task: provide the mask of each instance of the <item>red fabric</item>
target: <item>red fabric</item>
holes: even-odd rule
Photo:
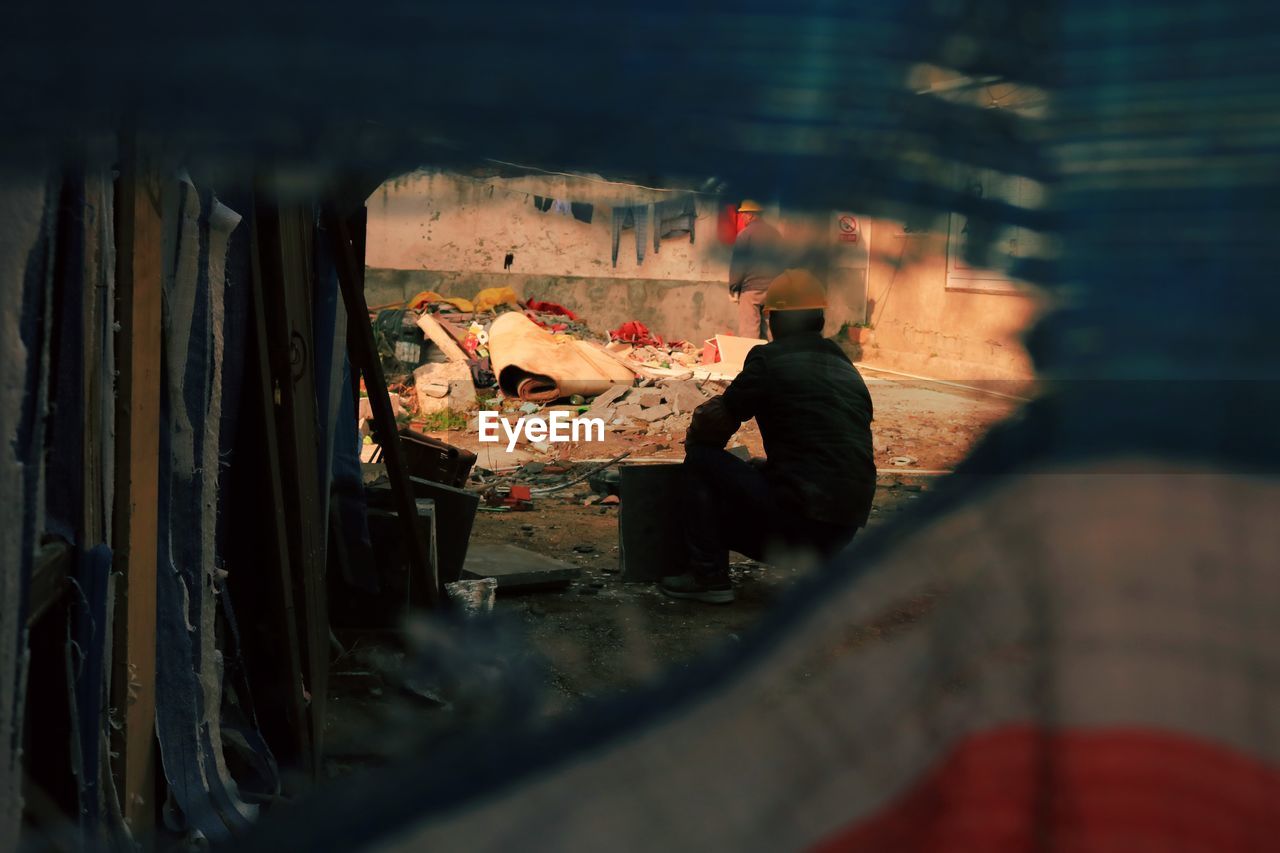
[[[740,230],[736,205],[729,204],[722,207],[719,213],[717,223],[717,236],[720,243],[724,245],[733,245]]]
[[[651,334],[645,325],[636,321],[627,321],[618,328],[609,332],[611,340],[624,342],[640,346],[663,346],[661,336]]]
[[[536,312],[527,309],[524,313],[527,318],[536,325],[553,333],[564,331],[569,327],[566,323],[548,323],[543,321]]]
[[[531,310],[536,312],[553,314],[567,317],[570,321],[576,321],[577,317],[572,311],[558,304],[550,302],[535,300],[530,299],[526,303],[526,307]]]
[[[1225,747],[1182,735],[1134,729],[1049,732],[1029,726],[1012,726],[965,738],[928,775],[878,812],[823,840],[812,849],[824,853],[859,851],[890,853],[981,851],[988,853],[1029,853],[1046,850],[1067,853],[1176,850],[1227,853],[1280,849],[1280,770]]]

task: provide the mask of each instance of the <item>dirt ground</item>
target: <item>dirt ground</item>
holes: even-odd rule
[[[532,511],[478,514],[471,543],[513,544],[579,567],[582,577],[563,589],[499,596],[494,611],[510,642],[540,662],[546,683],[533,686],[541,715],[558,715],[584,701],[627,692],[726,643],[738,642],[794,583],[803,567],[760,564],[733,554],[732,570],[738,599],[730,606],[716,606],[668,599],[652,584],[623,583],[619,569],[617,508],[583,504],[592,491],[585,482],[535,499]],[[927,383],[887,380],[867,374],[877,416],[873,428],[880,477],[870,524],[872,528],[888,523],[937,482],[937,475],[921,473],[952,468],[990,425],[1011,413],[1015,402]],[[330,706],[330,772],[335,774],[404,749],[404,742],[390,732],[452,732],[467,714],[464,702],[431,692],[407,699],[388,672],[403,664],[406,656],[366,637],[335,664]],[[606,443],[559,450],[558,460],[612,457],[626,448],[642,458],[680,458],[683,435],[638,436],[614,433]],[[903,603],[899,611],[884,615],[884,624],[866,626],[867,641],[926,619],[933,601],[928,597]],[[737,436],[755,455],[763,454],[758,431],[749,423]]]
[[[617,509],[581,505],[586,493],[571,492],[567,495],[550,495],[538,501],[534,511],[497,514],[482,513],[473,532],[473,543],[509,543],[554,557],[581,568],[582,577],[564,590],[499,596],[495,610],[521,619],[531,641],[545,654],[553,669],[552,684],[560,707],[568,707],[575,699],[596,697],[627,690],[671,668],[680,667],[719,644],[739,641],[805,569],[799,566],[768,566],[734,554],[731,566],[737,600],[730,606],[715,606],[669,599],[652,584],[623,582],[618,563]],[[918,498],[928,486],[927,478],[891,478],[878,491],[872,525],[879,525]]]

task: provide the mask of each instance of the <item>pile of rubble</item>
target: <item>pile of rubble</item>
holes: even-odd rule
[[[656,381],[642,378],[638,387],[616,386],[597,396],[583,414],[584,417],[603,419],[608,429],[619,432],[641,432],[647,435],[678,433],[687,430],[694,409],[713,396],[723,391],[723,384],[713,381],[699,383],[693,379],[676,380],[668,379]]]
[[[428,431],[475,425],[477,408],[525,416],[545,409],[562,408],[587,417],[603,419],[609,431],[622,434],[669,435],[686,431],[694,408],[712,396],[720,394],[740,368],[747,347],[762,342],[719,336],[698,347],[684,341],[665,341],[634,320],[604,334],[591,331],[583,319],[561,305],[535,300],[519,300],[508,287],[479,293],[474,300],[423,293],[402,307],[383,308],[373,319],[394,404],[398,417]],[[605,359],[627,367],[622,376],[634,375],[631,386],[616,383],[594,397],[569,394],[552,401],[534,400],[520,388],[521,400],[510,387],[504,395],[495,374],[503,362],[502,352],[494,352],[489,332],[499,317],[511,312],[519,313],[558,342],[578,342]]]

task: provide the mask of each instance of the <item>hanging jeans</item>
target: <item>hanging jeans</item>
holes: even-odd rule
[[[649,205],[613,207],[612,228],[612,263],[616,268],[621,234],[623,230],[634,229],[635,234],[637,265],[642,264],[644,257],[648,231],[649,211]]]

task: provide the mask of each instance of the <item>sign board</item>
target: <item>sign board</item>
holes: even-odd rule
[[[838,237],[841,242],[851,243],[855,243],[859,241],[859,231],[857,219],[851,214],[843,213],[838,215],[837,222],[837,227]]]

